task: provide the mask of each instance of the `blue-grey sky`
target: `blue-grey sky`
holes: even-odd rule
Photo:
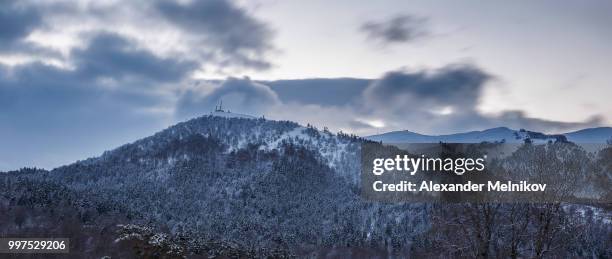
[[[611,124],[612,62],[612,1],[597,1],[374,1],[182,0],[124,1],[0,0],[0,171],[29,166],[50,168],[100,154],[104,151],[151,134],[182,120],[208,113],[220,98],[233,111],[312,124],[364,135],[402,129],[431,134],[481,129],[499,126],[554,132]]]

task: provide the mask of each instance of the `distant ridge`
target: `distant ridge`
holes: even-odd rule
[[[604,143],[612,139],[612,127],[599,127],[595,128],[589,128],[567,133],[563,134],[569,139],[567,140],[577,143]]]
[[[468,132],[442,135],[426,135],[408,131],[395,131],[366,137],[366,139],[388,143],[435,143],[439,142],[456,143],[469,143],[492,142],[519,143],[523,143],[527,139],[537,142],[560,141],[568,141],[578,143],[605,143],[612,138],[612,127],[606,127],[590,128],[572,132],[560,134],[546,134],[522,129],[520,130],[515,130],[505,127],[499,127],[478,131],[472,131]]]

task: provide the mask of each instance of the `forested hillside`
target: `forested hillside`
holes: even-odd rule
[[[121,257],[142,256],[182,257],[216,256],[245,257],[284,257],[314,255],[357,256],[414,256],[523,257],[611,257],[611,242],[610,207],[561,204],[453,204],[383,203],[365,201],[359,196],[360,145],[368,140],[342,133],[336,134],[310,126],[304,127],[290,121],[204,116],[171,127],[154,135],[117,148],[102,155],[51,170],[24,169],[0,174],[0,212],[1,236],[67,236],[72,238],[75,259],[80,255],[95,256],[113,255]],[[597,171],[604,190],[610,180],[610,147],[595,156],[586,158]]]

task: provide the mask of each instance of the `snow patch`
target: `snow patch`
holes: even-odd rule
[[[228,118],[236,118],[253,119],[257,119],[256,117],[249,115],[242,114],[229,112],[221,111],[213,111],[215,112],[211,112],[210,116],[214,116]]]

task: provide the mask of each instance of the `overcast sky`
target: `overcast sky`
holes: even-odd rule
[[[364,135],[400,130],[437,134],[504,126],[548,132],[563,132],[592,126],[610,126],[612,119],[611,86],[612,78],[612,2],[606,1],[280,1],[273,0],[136,1],[88,1],[0,0],[0,170],[31,166],[50,168],[100,154],[104,151],[149,135],[182,120],[209,113],[220,98],[233,111],[312,124]]]

